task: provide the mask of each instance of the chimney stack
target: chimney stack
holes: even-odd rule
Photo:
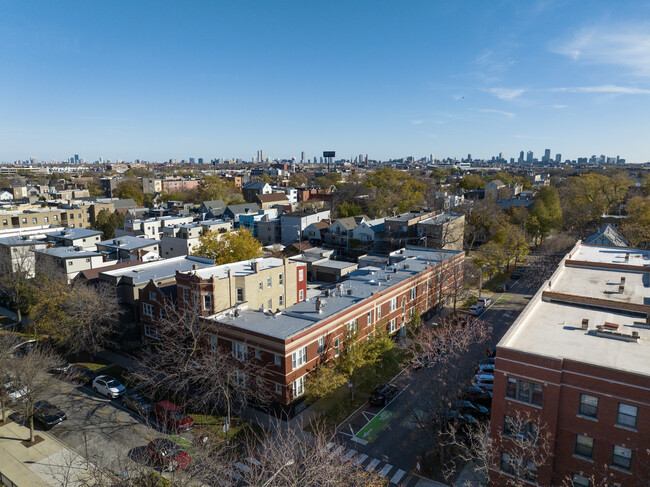
[[[586,318],[582,320],[582,324],[581,328],[584,330],[587,330],[588,328],[589,323],[589,319],[586,319]]]
[[[316,300],[315,303],[315,308],[318,313],[321,313],[322,303],[319,296]]]
[[[194,270],[198,270],[198,264],[194,263],[192,266],[193,271]]]
[[[258,263],[255,261],[251,261],[250,266],[251,264],[251,270],[255,273],[259,272],[258,271]]]

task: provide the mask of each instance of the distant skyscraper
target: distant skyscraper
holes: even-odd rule
[[[257,153],[257,162],[262,163],[264,162],[264,154],[263,150],[258,150]]]
[[[314,156],[313,161],[314,165],[315,164],[317,163],[317,158],[318,157]]]
[[[542,159],[543,162],[549,162],[551,157],[551,150],[549,149],[545,149],[544,155]]]
[[[204,160],[201,156],[199,159],[198,157],[198,162],[199,164],[203,164],[204,162]]]
[[[74,163],[78,163],[80,162],[79,160],[79,156],[80,155],[76,154],[74,156]]]
[[[301,161],[303,164],[306,160],[306,155],[304,151],[301,154]]]
[[[528,151],[527,154],[526,158],[526,162],[529,164],[532,164],[533,162],[533,151]]]
[[[555,157],[555,161],[556,163],[560,163],[561,161],[561,155],[559,152]]]
[[[189,163],[193,164],[195,163],[195,159],[194,157],[190,157],[189,159]]]
[[[365,164],[368,164],[368,154],[366,154],[365,157]]]
[[[520,151],[520,155],[518,161],[518,163],[522,164],[524,161],[524,151]]]

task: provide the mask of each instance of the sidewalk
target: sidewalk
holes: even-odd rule
[[[44,441],[29,447],[24,446],[22,440],[29,438],[29,429],[10,420],[6,424],[0,427],[0,474],[18,487],[38,487],[66,485],[70,486],[86,484],[90,477],[85,460],[48,434],[40,431],[36,432]]]

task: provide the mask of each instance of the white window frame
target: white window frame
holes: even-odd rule
[[[254,351],[254,355],[256,359],[261,360],[261,350],[259,348],[255,348]]]
[[[371,310],[367,312],[367,326],[371,325],[372,323],[372,310]]]
[[[283,285],[283,273],[279,273],[278,279],[279,283],[279,285]]]
[[[267,277],[267,288],[271,288],[272,286],[272,277],[268,276],[270,277]]]
[[[306,346],[292,353],[292,370],[294,370],[301,367],[307,363],[307,348]]]
[[[245,301],[244,296],[244,288],[242,287],[238,287],[240,288],[236,288],[236,301],[239,302],[243,302]]]
[[[378,320],[380,320],[382,316],[382,312],[381,311],[382,306],[381,303],[378,307],[377,305],[376,318]]]
[[[415,300],[417,296],[417,286],[412,288],[411,287],[410,294],[410,298],[411,300]]]
[[[203,295],[203,305],[204,309],[208,311],[212,311],[212,295],[210,294],[207,294]]]
[[[396,318],[394,318],[390,320],[389,325],[389,332],[391,333],[395,333],[393,332],[397,331],[397,322]]]
[[[154,316],[154,312],[153,305],[148,303],[143,303],[143,306],[142,311],[143,315],[150,317],[152,317]]]
[[[302,268],[298,270],[298,281],[303,281],[304,279],[304,268],[303,270]]]
[[[284,297],[283,295],[279,295],[278,300],[278,302],[280,307],[284,306]]]
[[[355,319],[346,324],[347,332],[347,337],[349,338],[352,334],[357,332],[358,328],[358,319],[355,318]]]
[[[389,299],[389,312],[394,312],[397,308],[397,297],[396,297]]]
[[[232,353],[234,358],[241,361],[246,361],[247,357],[247,346],[244,344],[237,342],[232,341]]]
[[[275,383],[275,394],[280,395],[282,395],[282,385],[277,383]]]
[[[318,346],[317,351],[318,349],[318,354],[321,355],[325,352],[325,338],[326,337],[322,336],[318,338]]]
[[[151,325],[147,324],[144,324],[143,329],[144,327],[144,335],[151,338],[158,338],[156,334],[152,330]]]
[[[277,354],[274,354],[274,364],[280,366],[282,365],[281,356]]]
[[[636,430],[638,421],[638,407],[620,402],[618,404],[617,412],[616,425],[624,428],[628,428]],[[634,424],[629,424],[624,421],[622,422],[620,421],[621,417],[626,418],[634,418]],[[629,412],[622,412],[621,410],[623,408]],[[634,410],[634,414],[630,414],[632,410]]]
[[[333,356],[338,357],[340,354],[340,338],[336,338],[334,342],[335,355]]]
[[[305,290],[301,289],[299,291],[299,301],[301,301],[301,303],[304,299],[304,291]]]
[[[244,389],[248,388],[247,387],[247,375],[244,371],[237,369],[236,368],[233,372],[233,379],[235,383]]]
[[[294,381],[292,385],[293,393],[293,397],[295,398],[299,397],[304,394],[305,390],[306,379],[306,375],[304,375]]]

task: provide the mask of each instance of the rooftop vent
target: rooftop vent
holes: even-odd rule
[[[347,292],[348,295],[352,295],[353,294],[353,290],[352,289],[348,289]]]
[[[234,317],[239,317],[241,315],[241,311],[239,309],[235,309],[234,312]]]
[[[315,310],[320,313],[321,311],[322,305],[322,301],[321,303],[320,297],[317,297],[316,301],[315,302]]]
[[[624,293],[624,288],[625,288],[624,284],[620,284],[618,288],[619,293],[622,294]]]
[[[628,262],[630,257],[630,253],[628,252],[626,252],[625,257],[625,261]]]
[[[624,276],[622,276],[620,282],[622,285],[625,284],[626,280],[626,277]]]
[[[198,264],[197,265],[196,263],[192,265],[192,269],[194,270],[198,270],[199,267]]]
[[[588,329],[589,321],[589,319],[585,318],[582,321],[581,329],[586,330]]]

